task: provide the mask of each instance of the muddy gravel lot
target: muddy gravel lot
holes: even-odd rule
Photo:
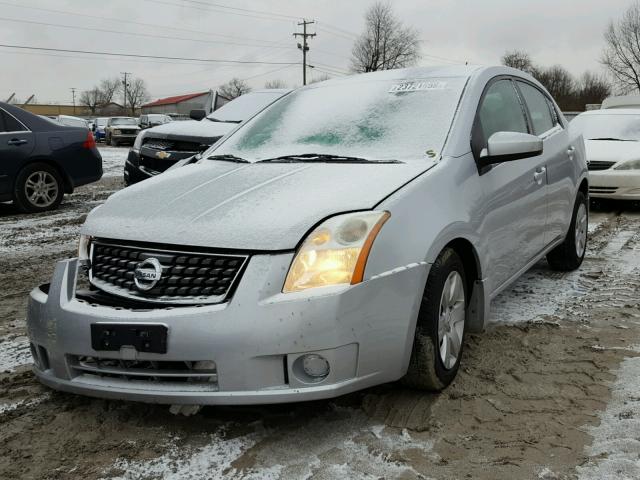
[[[542,261],[495,301],[486,333],[467,336],[462,368],[454,384],[440,395],[413,391],[391,384],[328,401],[264,407],[208,407],[191,417],[171,415],[168,407],[94,399],[54,392],[40,385],[32,375],[25,325],[26,298],[32,287],[49,279],[56,260],[75,255],[78,230],[88,212],[122,187],[121,171],[127,149],[103,148],[106,175],[101,182],[77,190],[56,212],[25,216],[0,203],[0,479],[218,479],[346,479],[392,478],[413,479],[631,479],[640,478],[640,206],[608,203],[591,210],[590,246],[582,269],[566,274],[550,271]]]

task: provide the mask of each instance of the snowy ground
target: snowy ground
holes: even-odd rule
[[[122,176],[125,162],[129,151],[129,147],[112,147],[101,144],[99,144],[98,149],[99,150],[103,160],[103,173],[104,177],[113,177]]]
[[[35,381],[29,369],[30,358],[25,329],[25,298],[30,289],[50,276],[55,260],[74,254],[78,231],[86,213],[122,186],[122,169],[128,148],[100,147],[105,167],[105,179],[66,198],[59,212],[24,217],[6,206],[0,207],[0,286],[0,458],[0,478],[113,479],[291,479],[456,478],[625,479],[640,478],[640,404],[638,348],[640,344],[640,216],[638,209],[616,206],[593,212],[589,228],[591,239],[585,265],[577,272],[558,275],[541,262],[495,300],[488,332],[466,338],[464,364],[455,383],[440,396],[406,390],[397,385],[382,386],[332,401],[267,407],[207,408],[192,418],[171,416],[166,407],[92,399],[52,392]]]

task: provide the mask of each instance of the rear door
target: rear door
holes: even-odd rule
[[[508,281],[543,249],[546,218],[546,181],[544,177],[545,157],[540,156],[502,163],[494,166],[489,170],[481,172],[480,179],[484,193],[484,206],[485,216],[481,232],[484,239],[489,256],[488,262],[490,266],[489,279],[491,291],[495,291]],[[474,138],[480,138],[486,148],[488,138],[495,133],[505,131],[510,132],[531,133],[532,129],[527,112],[512,79],[507,77],[500,77],[491,81],[486,88],[479,106],[473,133]]]
[[[545,245],[549,244],[564,237],[566,233],[566,229],[570,222],[573,208],[575,186],[572,181],[575,169],[573,162],[574,150],[569,144],[569,134],[563,127],[555,110],[555,106],[549,97],[535,86],[519,79],[516,83],[527,106],[534,133],[543,140],[544,150],[547,199],[547,218],[545,228]]]
[[[14,178],[20,168],[29,157],[34,147],[34,136],[32,132],[16,118],[4,110],[0,108],[0,194],[7,194],[12,192]]]

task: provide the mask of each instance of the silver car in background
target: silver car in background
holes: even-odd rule
[[[28,328],[38,379],[56,389],[101,397],[176,404],[256,404],[329,398],[397,379],[419,389],[440,390],[452,382],[460,365],[465,333],[483,331],[492,299],[545,255],[552,269],[578,269],[586,252],[588,176],[582,137],[572,135],[555,102],[535,79],[519,71],[503,67],[456,66],[391,70],[326,81],[293,91],[248,121],[204,153],[200,161],[120,191],[88,215],[80,240],[78,258],[58,262],[51,283],[33,289],[29,300]]]

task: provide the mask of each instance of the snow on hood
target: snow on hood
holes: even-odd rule
[[[585,148],[588,161],[604,161],[617,162],[640,159],[640,142],[628,141],[593,140],[585,140]]]
[[[90,213],[82,229],[82,233],[101,238],[217,248],[272,251],[294,249],[303,236],[318,222],[331,215],[350,211],[371,209],[383,199],[404,184],[433,166],[436,162],[414,162],[403,164],[331,164],[327,163],[245,164],[205,160],[149,179],[120,191],[112,196],[100,207]]]
[[[214,122],[207,119],[200,121],[193,120],[183,121],[174,121],[148,129],[145,134],[157,138],[167,138],[171,136],[190,137],[199,137],[209,139],[223,136],[238,125],[234,123]]]

